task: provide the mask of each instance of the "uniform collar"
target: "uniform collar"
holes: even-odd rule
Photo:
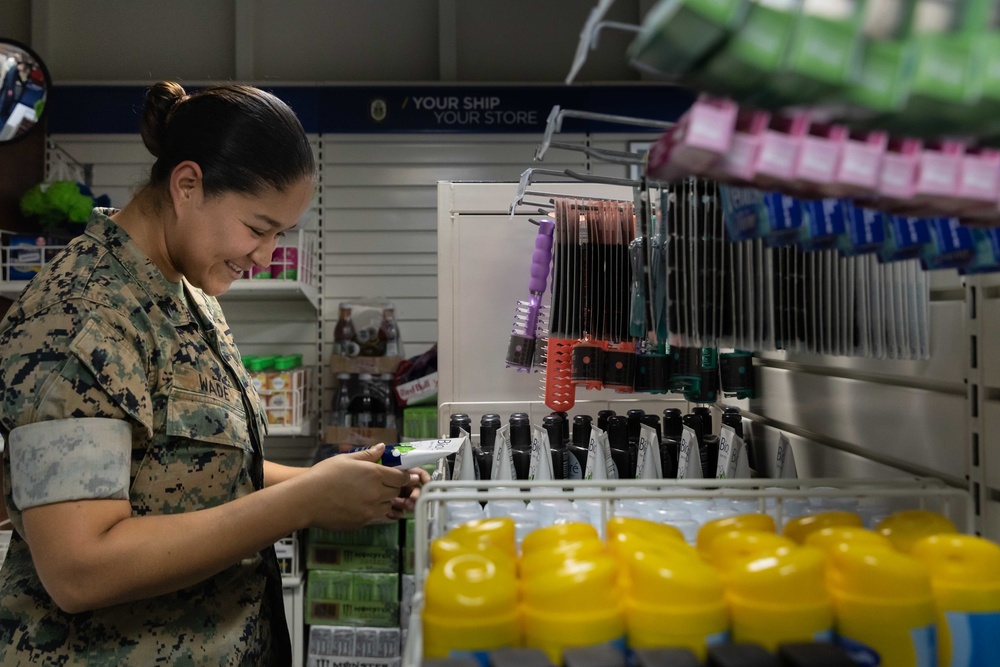
[[[106,208],[95,208],[92,213],[85,233],[106,247],[174,325],[181,326],[189,324],[192,320],[185,302],[183,282],[170,282],[135,243],[125,230],[115,223],[110,217],[118,209]]]

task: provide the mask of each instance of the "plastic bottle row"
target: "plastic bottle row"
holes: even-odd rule
[[[514,522],[508,518],[473,521],[459,525],[431,544],[431,567],[425,582],[422,621],[424,658],[437,658],[522,646],[543,650],[554,665],[562,664],[565,650],[603,644],[624,654],[630,649],[685,648],[703,660],[711,646],[753,643],[772,651],[785,643],[823,641],[836,644],[859,665],[968,667],[999,663],[1000,654],[1000,547],[985,539],[959,534],[945,517],[920,509],[891,514],[870,531],[862,528],[857,514],[835,511],[792,520],[778,535],[774,521],[765,514],[743,514],[703,524],[692,547],[673,526],[621,516],[609,520],[604,541],[594,526],[570,521],[535,530],[516,545]]]
[[[397,427],[397,403],[393,383],[393,375],[388,373],[375,376],[367,373],[355,375],[340,372],[337,376],[337,387],[327,425],[354,428],[388,428],[393,429]]]
[[[676,408],[666,408],[661,417],[636,408],[621,416],[611,409],[598,412],[596,423],[590,415],[580,414],[571,418],[565,413],[553,413],[543,418],[541,427],[547,436],[554,479],[584,479],[592,446],[592,433],[606,434],[611,458],[614,464],[616,479],[635,479],[642,442],[641,433],[644,426],[653,430],[662,478],[669,479],[686,476],[687,472],[682,466],[685,442],[697,448],[697,458],[700,462],[699,477],[718,478],[720,451],[727,457],[732,446],[714,433],[711,409],[707,407],[695,407],[689,415]],[[515,479],[529,479],[532,453],[535,440],[529,414],[515,412],[509,418],[503,437],[508,438]],[[493,464],[498,433],[502,426],[501,415],[489,412],[481,417],[479,427],[479,440],[473,451],[477,479],[494,479]],[[473,434],[471,418],[465,412],[450,415],[449,437],[459,437],[464,433]],[[726,407],[722,416],[722,425],[730,427],[739,438],[743,439],[743,425],[739,408]],[[748,469],[754,468],[754,459],[750,448],[746,448]],[[455,478],[454,456],[449,456],[449,478]]]

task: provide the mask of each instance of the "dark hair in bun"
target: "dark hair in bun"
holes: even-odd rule
[[[147,187],[164,191],[173,169],[181,162],[191,160],[202,168],[204,193],[209,196],[232,192],[253,195],[269,190],[279,191],[307,176],[315,176],[315,164],[311,148],[302,126],[292,110],[274,95],[250,86],[232,84],[215,86],[187,95],[183,87],[174,82],[158,82],[147,91],[140,132],[147,149],[156,158]]]

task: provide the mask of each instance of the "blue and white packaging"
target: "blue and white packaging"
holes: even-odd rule
[[[986,273],[1000,271],[1000,229],[995,228],[985,229],[976,228],[971,230],[973,236],[975,252],[974,258],[967,264],[959,269],[960,273],[966,275]]]
[[[970,228],[962,227],[958,218],[935,218],[930,221],[931,242],[923,246],[920,258],[921,263],[925,270],[956,269],[963,267],[973,260],[975,253],[975,246]]]
[[[765,243],[769,247],[780,247],[795,244],[804,217],[802,204],[798,199],[779,192],[766,192],[763,199],[767,223],[764,234]]]
[[[764,235],[767,223],[765,217],[762,192],[754,188],[719,185],[719,189],[725,225],[730,241],[736,242],[760,238]]]
[[[880,261],[887,262],[898,261],[916,258],[921,252],[923,246],[931,242],[931,233],[927,220],[910,216],[896,215],[885,215],[885,240],[878,252]]]
[[[885,214],[877,210],[858,206],[851,202],[845,205],[845,234],[838,239],[837,247],[842,255],[851,256],[877,252],[883,243],[885,238],[884,218]]]
[[[845,233],[845,200],[834,198],[827,198],[816,200],[805,200],[800,203],[804,213],[804,219],[798,235],[798,246],[805,251],[813,251],[829,249],[836,246],[837,237]]]

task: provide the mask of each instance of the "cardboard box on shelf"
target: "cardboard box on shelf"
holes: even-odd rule
[[[365,373],[376,374],[394,373],[399,364],[403,361],[403,357],[393,356],[371,357],[335,355],[330,356],[330,363],[331,371],[336,374],[342,373],[357,374]]]
[[[393,444],[398,443],[398,433],[396,429],[380,428],[364,428],[337,426],[327,426],[324,432],[324,443],[339,446],[342,452],[354,447],[369,447],[380,443]]]

